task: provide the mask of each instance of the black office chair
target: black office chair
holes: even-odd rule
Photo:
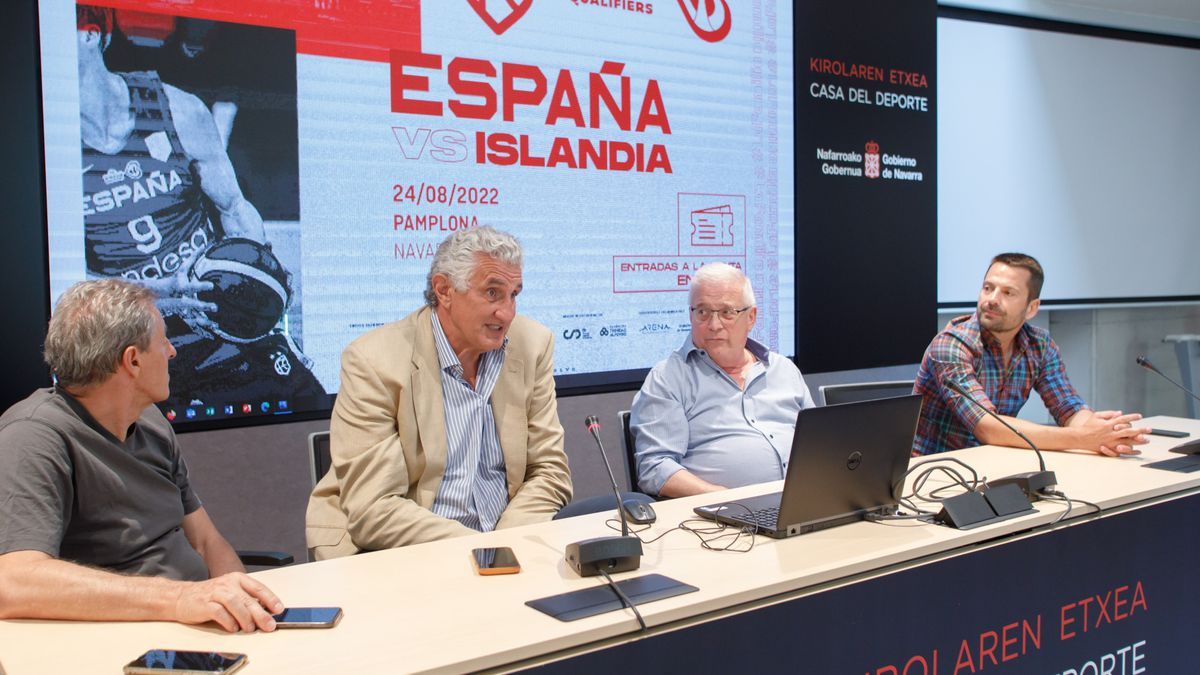
[[[637,471],[633,456],[633,444],[629,424],[630,410],[618,412],[622,430],[622,443],[626,468],[630,490],[621,494],[621,502],[635,501],[645,503],[654,503],[656,499],[637,490]],[[565,506],[554,516],[554,520],[598,512],[614,510],[618,507],[613,496],[605,494],[571,502]]]
[[[631,410],[623,410],[618,413],[619,424],[622,430],[622,443],[624,451],[627,474],[629,478],[629,486],[631,491],[639,491],[638,470],[636,459],[634,439],[630,425]]]
[[[311,483],[314,487],[329,470],[331,466],[330,441],[330,431],[313,432],[309,435],[308,442],[310,465],[310,475]]]
[[[310,477],[311,485],[315,486],[331,468],[330,432],[326,430],[311,433],[308,437],[308,450]],[[309,548],[308,553],[309,562],[315,560],[313,549]]]
[[[249,567],[280,567],[290,565],[294,562],[294,556],[288,553],[280,551],[271,551],[239,550],[235,552],[244,566]]]
[[[914,380],[887,381],[826,385],[819,387],[824,405],[833,405],[909,395],[913,390]]]

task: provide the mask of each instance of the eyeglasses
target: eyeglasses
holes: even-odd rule
[[[719,317],[722,323],[732,323],[737,320],[739,316],[752,308],[748,306],[739,309],[729,308],[715,310],[703,307],[693,306],[689,308],[692,318],[703,323],[708,322],[714,314]]]

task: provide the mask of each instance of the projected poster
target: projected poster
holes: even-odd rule
[[[181,420],[282,412],[313,404],[337,390],[340,352],[357,335],[419,308],[433,250],[452,231],[486,225],[513,232],[527,249],[519,311],[552,328],[559,386],[626,379],[681,346],[689,329],[685,289],[696,268],[717,260],[742,267],[754,282],[759,308],[757,338],[782,353],[794,354],[791,3],[768,1],[587,2],[583,0],[308,2],[187,2],[41,2],[52,299],[80,278],[121,275],[158,287],[180,357],[173,362],[171,407]],[[196,283],[216,280],[221,292],[200,292]]]

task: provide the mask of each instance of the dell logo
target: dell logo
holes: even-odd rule
[[[847,468],[850,470],[854,470],[858,468],[862,461],[862,453],[858,451],[853,451],[848,457],[846,461]]]

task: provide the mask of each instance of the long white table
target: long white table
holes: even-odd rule
[[[243,652],[250,656],[244,673],[387,672],[459,672],[523,667],[619,644],[635,636],[638,626],[628,609],[561,623],[524,605],[527,600],[602,584],[599,578],[580,579],[564,564],[562,551],[571,542],[612,533],[603,523],[611,514],[593,515],[341,559],[260,572],[255,574],[291,606],[341,605],[346,616],[336,629],[278,631],[271,634],[229,635],[214,627],[194,627],[165,623],[0,621],[0,665],[7,674],[78,672],[117,673],[127,661],[152,648]],[[646,604],[640,608],[652,634],[679,630],[953,556],[964,555],[1020,537],[1041,536],[1065,508],[1060,504],[1042,501],[1034,514],[966,531],[914,522],[899,524],[856,523],[785,540],[759,537],[750,553],[703,551],[693,535],[677,531],[646,547],[640,570],[617,578],[657,572],[700,588],[697,592]],[[1044,452],[1048,467],[1057,473],[1060,489],[1071,497],[1097,504],[1112,514],[1200,493],[1200,475],[1150,470],[1139,465],[1173,456],[1166,451],[1180,440],[1154,436],[1137,458],[1115,459],[1074,452]],[[993,477],[1036,468],[1035,457],[1026,450],[982,446],[952,453],[984,474]],[[780,482],[656,504],[658,523],[641,536],[648,539],[691,517],[693,506],[781,489]],[[512,546],[524,567],[519,575],[481,577],[474,574],[468,554],[473,547]],[[1149,425],[1200,434],[1200,420],[1159,417],[1147,419]],[[1054,528],[1064,528],[1096,518],[1078,504],[1070,518]]]

